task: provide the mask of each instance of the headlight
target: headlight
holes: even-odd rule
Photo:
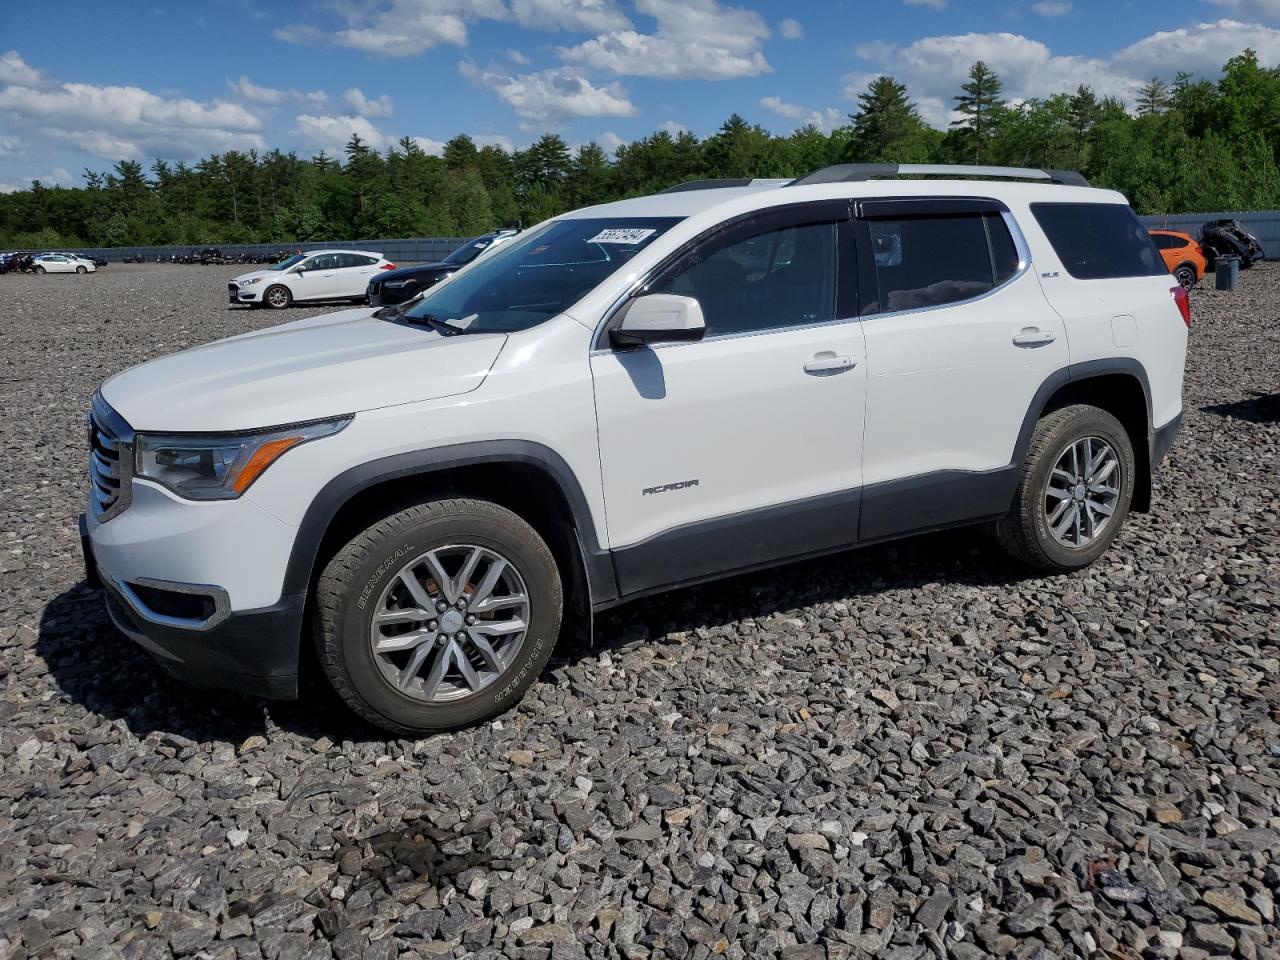
[[[156,481],[183,497],[195,500],[236,499],[274,462],[288,450],[303,443],[340,432],[351,420],[351,415],[340,418],[277,428],[252,433],[220,434],[138,434],[136,438],[136,476]]]
[[[257,278],[253,278],[239,281],[240,286],[248,286],[259,283],[263,278],[259,277]]]

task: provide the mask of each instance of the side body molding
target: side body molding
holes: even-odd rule
[[[347,503],[359,493],[385,482],[485,464],[516,464],[534,467],[547,475],[563,494],[572,516],[592,604],[616,598],[617,588],[611,558],[602,545],[583,490],[571,468],[554,450],[535,442],[516,440],[501,440],[449,445],[382,458],[344,471],[326,484],[310,504],[299,527],[285,577],[284,594],[308,592],[319,549],[329,525]]]

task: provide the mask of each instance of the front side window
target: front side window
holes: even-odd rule
[[[521,331],[542,323],[567,309],[625,265],[629,261],[683,218],[628,217],[624,218],[571,218],[554,220],[507,243],[474,266],[453,276],[448,282],[429,291],[415,307],[397,319],[397,323],[445,324],[453,332],[478,333]]]
[[[647,291],[687,296],[698,300],[704,316],[707,337],[740,334],[834,320],[835,316],[837,253],[837,226],[834,221],[790,226],[732,240],[669,277],[662,278]]]
[[[308,271],[336,269],[339,265],[338,255],[334,254],[327,254],[314,257],[303,265],[301,269]]]
[[[864,307],[863,313],[895,312],[956,303],[985,294],[1015,275],[1020,259],[1008,227],[998,213],[963,213],[868,220],[868,228],[879,294]]]
[[[283,271],[291,268],[302,262],[305,258],[305,254],[296,254],[266,268],[275,271]]]
[[[1112,203],[1033,203],[1030,209],[1068,273],[1076,279],[1109,279],[1165,275],[1167,269],[1151,237],[1127,205]]]

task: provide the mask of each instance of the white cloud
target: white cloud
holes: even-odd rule
[[[646,34],[631,30],[620,30],[604,33],[576,46],[558,49],[565,61],[624,75],[671,78],[719,79],[758,75],[772,70],[761,49],[761,43],[772,34],[761,16],[753,11],[723,5],[716,0],[636,0],[637,11],[657,19],[657,33]]]
[[[526,129],[577,117],[623,117],[635,115],[638,111],[628,98],[625,90],[617,82],[600,88],[570,68],[565,67],[514,76],[480,68],[467,60],[459,64],[459,72],[474,83],[490,90],[511,108]]]
[[[795,121],[801,126],[811,124],[824,132],[829,132],[844,121],[845,115],[838,109],[829,107],[819,110],[814,110],[807,107],[785,101],[776,96],[768,96],[760,99],[760,106],[781,117]]]
[[[1070,12],[1073,6],[1070,0],[1041,0],[1033,5],[1034,11],[1042,17],[1051,18],[1063,16]]]
[[[376,151],[381,151],[395,144],[395,138],[386,135],[364,117],[347,115],[335,116],[323,116],[303,114],[296,117],[296,133],[309,143],[336,157],[343,157],[346,145],[353,134],[358,135],[365,145]]]
[[[667,120],[660,125],[660,129],[666,132],[673,137],[677,137],[681,134],[689,131],[688,127],[674,120]]]
[[[1001,78],[1004,99],[1029,99],[1072,90],[1086,82],[1101,96],[1116,96],[1131,101],[1141,82],[1130,74],[1099,58],[1055,55],[1044,43],[1011,33],[972,34],[926,37],[902,48],[894,44],[870,43],[856,48],[859,55],[883,68],[875,73],[865,73],[847,77],[846,96],[856,96],[877,73],[888,73],[906,84],[923,117],[936,126],[944,126],[953,119],[952,102],[966,80],[972,63],[982,59]]]
[[[1268,19],[1280,19],[1280,0],[1209,0],[1214,4],[1241,16],[1253,16]]]
[[[425,153],[429,155],[436,156],[442,155],[446,143],[428,138],[416,136],[411,138],[416,145]]]
[[[804,28],[802,24],[796,20],[791,18],[783,19],[779,24],[779,33],[783,38],[792,40],[804,37]]]
[[[500,134],[477,134],[472,136],[472,140],[480,147],[489,146],[495,146],[509,153],[515,151],[515,145],[513,141],[510,137]]]
[[[442,44],[465,46],[468,42],[468,23],[484,19],[503,19],[509,14],[502,0],[373,0],[365,2],[353,2],[335,5],[346,26],[331,33],[309,25],[279,27],[274,33],[279,39],[299,43],[330,43],[384,57],[410,57]]]
[[[608,156],[613,156],[619,147],[628,142],[612,131],[605,131],[595,139]]]
[[[521,26],[543,29],[588,32],[602,32],[631,28],[631,22],[612,0],[511,0],[512,15]]]
[[[903,0],[908,6],[925,6],[938,11],[945,10],[948,0]]]
[[[277,106],[288,101],[300,101],[319,108],[327,101],[327,95],[319,90],[305,92],[294,89],[279,89],[262,86],[254,83],[246,76],[242,75],[235,81],[228,81],[228,85],[239,98],[247,102],[267,106]]]
[[[367,98],[359,88],[352,87],[346,90],[343,95],[344,102],[361,116],[376,118],[390,116],[393,111],[393,101],[389,95],[384,94],[374,99]]]
[[[38,128],[44,136],[74,145],[85,151],[109,160],[139,159],[147,155],[192,155],[211,150],[263,148],[261,119],[242,105],[219,100],[206,103],[184,98],[167,98],[134,86],[101,86],[79,83],[47,84],[39,88],[12,83],[0,89],[0,112],[11,121]],[[11,76],[15,64],[9,62]]]
[[[15,49],[0,55],[0,84],[9,84],[32,88],[38,88],[45,85],[45,79],[42,72],[26,63]]]
[[[504,52],[508,60],[518,65],[525,66],[529,65],[531,61],[529,57],[520,51],[515,49],[509,49]]]
[[[1114,59],[1116,64],[1139,78],[1158,76],[1168,77],[1177,71],[1216,76],[1228,59],[1239,54],[1246,48],[1254,49],[1263,65],[1274,65],[1280,62],[1280,31],[1260,24],[1250,24],[1228,19],[1210,23],[1201,23],[1190,28],[1158,32],[1135,43],[1119,52]]]

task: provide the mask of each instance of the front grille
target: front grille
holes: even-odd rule
[[[131,499],[132,456],[132,432],[120,417],[105,402],[99,395],[95,395],[89,425],[89,455],[90,503],[94,515],[99,521],[104,522],[119,514],[128,506]]]

